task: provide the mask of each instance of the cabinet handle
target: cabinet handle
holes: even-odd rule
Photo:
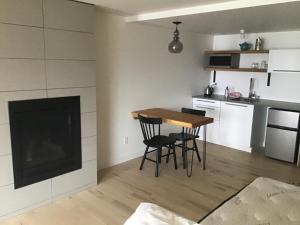
[[[198,102],[202,102],[211,103],[216,103],[214,101],[200,100],[197,99]]]
[[[247,105],[243,105],[230,103],[225,103],[226,105],[237,106],[247,108],[248,106]]]
[[[203,109],[215,110],[215,108],[206,107],[200,106],[195,106],[196,108]]]

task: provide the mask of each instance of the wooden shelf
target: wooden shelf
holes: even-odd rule
[[[228,68],[212,67],[207,67],[206,70],[213,71],[229,71],[244,72],[251,72],[266,73],[267,71],[267,69],[263,69],[247,68]]]
[[[214,51],[212,50],[210,51],[205,51],[206,54],[268,54],[269,52],[269,50],[263,50],[259,51],[251,50],[246,51],[234,50],[218,50]]]

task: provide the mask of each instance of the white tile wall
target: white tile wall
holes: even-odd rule
[[[75,190],[91,184],[96,184],[97,180],[96,172],[97,170],[97,164],[96,160],[91,160],[93,161],[84,162],[82,165],[82,169],[60,176],[56,177],[52,179],[52,191],[54,196],[58,196]]]
[[[14,183],[13,182],[13,172],[12,163],[12,159],[11,155],[6,155],[8,156],[4,156],[0,157],[0,163],[1,167],[0,174],[0,187]]]
[[[95,24],[91,21],[95,21],[95,15],[94,10],[95,10],[93,6],[88,4],[82,4],[80,5],[75,2],[71,1],[51,0],[44,0],[44,5],[45,11],[44,9],[45,21],[45,27],[51,28],[55,27],[56,28],[71,30],[86,32],[90,32],[93,33]]]
[[[1,0],[0,15],[0,22],[7,23],[18,24],[22,25],[37,26],[42,27],[43,25],[42,1],[43,0]]]
[[[44,60],[40,60],[18,59],[0,59],[0,91],[9,91],[24,90],[45,89],[46,87],[45,65]]]
[[[68,31],[57,30],[53,30],[45,29],[45,35],[46,57],[48,59],[52,59],[85,60],[95,60],[95,42],[94,35],[89,33],[83,33]]]
[[[51,89],[52,88],[57,88],[78,87],[84,87],[95,86],[96,80],[96,61],[77,61],[55,60],[46,60],[47,76],[47,87]]]
[[[47,180],[42,182],[41,182],[19,189],[15,190],[13,185],[6,186],[0,188],[0,217],[5,216],[9,214],[33,205],[36,204],[49,200],[51,195],[51,180]]]
[[[97,125],[96,112],[92,112],[94,113],[85,113],[81,115],[81,135],[83,138],[86,137],[96,136],[97,132]]]
[[[84,162],[92,160],[96,160],[97,158],[97,137],[95,136],[91,137],[82,138],[82,161]]]
[[[0,219],[32,208],[56,197],[70,193],[90,185],[95,185],[97,180],[96,93],[95,48],[94,33],[94,6],[66,0],[44,0],[45,25],[50,29],[43,29],[43,0],[0,0],[0,126]],[[83,169],[22,188],[14,190],[13,170],[8,108],[8,101],[53,97],[72,96],[81,96],[82,155]]]
[[[1,156],[5,156],[9,154],[11,154],[11,144],[10,131],[9,124],[4,124],[0,125],[0,141],[1,145],[0,150],[0,159],[1,157]],[[1,165],[0,163],[0,167],[1,169]]]
[[[8,108],[8,102],[11,101],[20,100],[31,99],[35,99],[46,98],[47,94],[46,90],[37,90],[33,91],[26,91],[6,92],[0,92],[0,124],[2,124],[9,123]],[[1,149],[0,151],[1,153]]]
[[[55,97],[74,96],[80,96],[81,108],[81,113],[94,112],[96,112],[96,88],[94,87],[89,87],[87,88],[78,88],[58,89],[54,89],[48,90],[48,97]]]
[[[44,58],[44,42],[43,29],[41,28],[30,27],[13,25],[5,24],[0,23],[0,49],[1,49],[0,53],[0,57],[11,58],[36,58],[40,59]]]

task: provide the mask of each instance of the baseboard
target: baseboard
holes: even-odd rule
[[[97,182],[93,182],[93,183],[88,184],[77,188],[73,190],[72,191],[57,195],[58,196],[53,196],[52,199],[52,201],[55,201],[59,199],[65,198],[80,192],[92,187],[95,187],[97,184]]]
[[[18,210],[2,216],[0,216],[0,221],[3,221],[11,218],[25,213],[33,210],[37,208],[52,202],[52,200],[50,199],[43,201],[27,207]]]
[[[133,159],[141,157],[143,154],[143,152],[139,151],[140,152],[131,153],[133,154],[124,155],[120,157],[113,159],[109,162],[101,162],[100,160],[100,165],[98,165],[98,170],[100,170],[114,166],[128,161]]]

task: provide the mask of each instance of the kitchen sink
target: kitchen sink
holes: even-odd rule
[[[235,99],[230,99],[230,101],[238,102],[243,103],[254,103],[258,101],[260,99],[255,99],[247,98],[241,97],[243,98]]]

